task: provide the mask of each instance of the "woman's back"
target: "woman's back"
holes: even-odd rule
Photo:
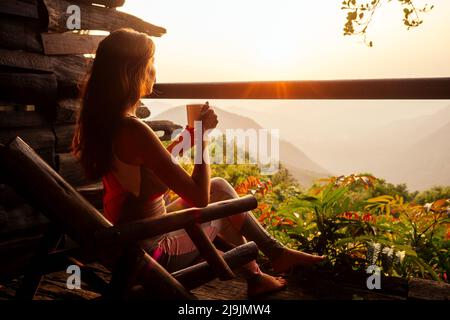
[[[104,215],[111,223],[116,224],[120,222],[130,221],[156,215],[161,215],[166,213],[163,195],[168,189],[160,179],[149,169],[142,166],[129,164],[123,161],[113,151],[112,169],[106,174],[102,178],[104,189],[103,206],[104,204]]]

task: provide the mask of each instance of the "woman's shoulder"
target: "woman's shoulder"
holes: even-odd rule
[[[143,121],[138,118],[130,117],[124,117],[120,122],[114,139],[115,143],[120,149],[133,150],[141,151],[143,145],[147,145],[146,141],[148,142],[149,140],[153,141],[158,138],[151,128]],[[150,145],[154,145],[153,143]]]
[[[151,130],[147,124],[138,118],[136,117],[127,116],[122,118],[119,122],[117,131],[118,135],[130,137],[136,137],[142,136],[143,133],[148,133],[149,130]]]

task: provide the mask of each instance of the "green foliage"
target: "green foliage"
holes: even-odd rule
[[[428,207],[405,201],[403,196],[410,199],[415,195],[409,193],[404,185],[395,186],[372,176],[363,174],[322,179],[307,191],[303,191],[297,186],[289,187],[287,181],[280,180],[277,184],[273,183],[258,196],[259,206],[255,213],[260,221],[270,232],[287,246],[307,252],[328,255],[328,267],[337,272],[354,270],[364,272],[369,265],[375,264],[381,267],[385,275],[404,277],[414,276],[446,281],[450,270],[449,251],[450,202],[445,198],[434,202]],[[244,194],[251,190],[255,191],[250,182],[248,190],[239,186],[239,193]],[[262,185],[261,177],[248,177]],[[390,194],[381,194],[384,190]]]
[[[428,190],[426,190],[415,195],[414,200],[415,203],[422,204],[431,203],[440,199],[449,199],[450,197],[450,186],[445,187],[441,186],[435,186]]]
[[[404,184],[394,185],[369,174],[355,174],[318,180],[308,191],[303,189],[282,166],[275,175],[261,175],[259,167],[255,164],[211,164],[212,176],[221,176],[232,184],[239,195],[252,194],[258,199],[258,207],[253,212],[263,226],[286,246],[307,252],[328,255],[327,267],[336,272],[345,271],[357,271],[364,272],[369,265],[375,264],[381,267],[385,275],[404,277],[420,277],[447,281],[450,270],[450,187],[436,187],[420,193],[415,192],[411,193]],[[190,173],[193,168],[193,164],[188,160],[180,163]]]

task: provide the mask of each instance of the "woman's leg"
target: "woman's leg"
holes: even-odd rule
[[[310,265],[318,262],[323,261],[324,257],[309,254],[299,251],[287,248],[281,243],[270,235],[265,228],[261,225],[250,211],[246,211],[235,215],[213,221],[213,224],[219,224],[219,233],[228,241],[237,245],[245,243],[243,236],[248,240],[255,241],[261,251],[271,260],[274,270],[278,272],[286,271],[291,267],[297,265]],[[229,182],[222,178],[216,177],[211,180],[211,200],[217,201],[227,199],[238,198],[239,196]]]
[[[170,271],[174,271],[188,266],[194,262],[199,256],[198,250],[184,230],[179,230],[166,234],[160,243],[159,248],[152,253],[156,259]],[[238,220],[225,218],[203,223],[202,228],[212,241],[218,234],[225,240],[235,246],[247,243],[245,239],[236,227],[232,224]],[[218,178],[211,178],[210,203],[237,197],[237,194],[230,194],[230,188],[234,190],[224,179]],[[178,198],[166,206],[166,211],[171,212],[181,210],[191,206],[183,198]],[[254,260],[244,266],[243,270],[247,276],[262,273]]]
[[[218,233],[226,240],[236,246],[245,243],[245,238],[255,242],[260,250],[271,260],[275,271],[285,271],[292,266],[300,264],[306,265],[315,263],[323,260],[323,258],[298,251],[286,248],[278,241],[271,236],[259,223],[251,212],[245,212],[202,224],[202,228],[212,241]],[[159,248],[155,252],[155,258],[159,258],[160,262],[170,271],[177,270],[188,266],[194,262],[199,256],[197,249],[187,234],[184,230],[178,230],[167,234],[161,243]],[[232,186],[224,178],[216,177],[211,179],[210,203],[233,198],[238,198],[239,196]],[[167,213],[190,207],[188,203],[179,197],[178,199],[166,206]],[[260,274],[260,270],[254,260],[245,267],[253,274]]]

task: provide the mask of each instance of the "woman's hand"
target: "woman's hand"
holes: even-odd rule
[[[218,123],[217,115],[214,110],[210,107],[208,103],[206,103],[202,108],[199,119],[202,123],[203,132],[207,131],[207,130],[216,128],[216,127]]]

